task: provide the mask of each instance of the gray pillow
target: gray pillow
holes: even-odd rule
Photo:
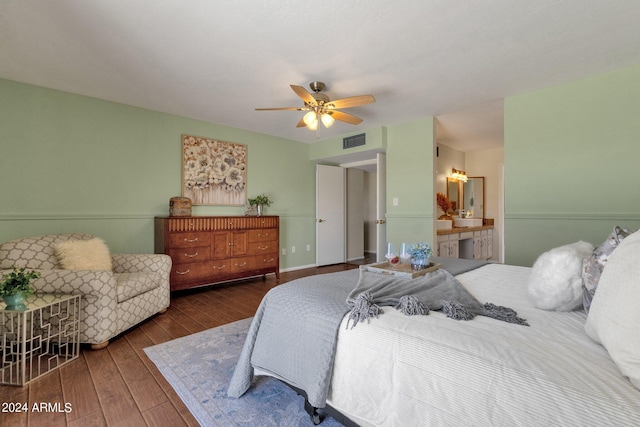
[[[582,276],[583,282],[583,306],[586,312],[588,313],[599,282],[602,271],[610,255],[623,239],[631,234],[627,229],[616,226],[608,238],[593,251],[592,255],[584,260]]]

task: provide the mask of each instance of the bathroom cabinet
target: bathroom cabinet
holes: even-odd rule
[[[486,260],[492,258],[493,254],[493,226],[481,226],[477,227],[456,227],[446,230],[437,230],[437,256],[448,258],[460,258],[480,260]]]

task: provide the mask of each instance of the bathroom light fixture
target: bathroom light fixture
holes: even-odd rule
[[[468,181],[468,178],[465,171],[459,170],[455,168],[452,168],[452,173],[451,177],[455,179],[457,179],[461,181],[466,182]]]

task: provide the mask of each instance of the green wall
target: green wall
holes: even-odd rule
[[[435,249],[434,228],[435,182],[434,162],[435,157],[434,126],[432,116],[423,119],[394,126],[387,127],[387,149],[386,153],[387,173],[387,240],[398,243],[424,241],[429,242]],[[393,198],[398,198],[398,206],[393,205]]]
[[[598,245],[605,239],[615,225],[624,225],[634,230],[640,227],[640,183],[637,164],[640,158],[640,66],[629,68],[509,98],[505,102],[505,251],[507,264],[532,265],[539,254],[553,247],[582,240]]]
[[[315,247],[315,165],[309,159],[309,149],[307,144],[91,98],[0,79],[0,187],[2,191],[0,206],[0,241],[32,235],[75,231],[91,233],[104,238],[114,253],[153,252],[153,216],[168,214],[168,199],[181,194],[181,133],[204,136],[248,145],[248,197],[265,192],[276,202],[265,213],[281,216],[281,247]],[[281,258],[281,268],[315,264],[315,252],[299,251]],[[193,206],[195,215],[243,215],[243,207]]]
[[[0,187],[3,191],[0,206],[0,241],[31,235],[76,231],[87,232],[103,237],[114,252],[151,252],[153,248],[153,216],[168,214],[168,198],[180,194],[181,170],[180,135],[184,133],[248,144],[248,196],[265,192],[276,201],[266,212],[281,216],[281,248],[315,246],[315,163],[324,158],[345,154],[340,138],[306,144],[209,123],[0,79]],[[505,241],[506,263],[530,266],[544,250],[583,239],[599,245],[616,223],[634,229],[640,228],[640,186],[635,167],[640,155],[640,66],[638,66],[505,99]],[[433,119],[429,117],[404,124],[367,130],[367,145],[353,150],[385,150],[387,154],[388,238],[392,241],[434,241],[434,156]],[[290,253],[281,258],[282,269],[315,264],[315,251]],[[195,206],[195,215],[242,215],[242,207]],[[393,206],[392,198],[398,198],[399,206]]]
[[[310,159],[321,162],[325,159],[353,153],[369,151],[371,152],[382,151],[386,152],[387,199],[387,240],[395,243],[425,241],[434,244],[434,219],[435,193],[434,168],[435,150],[433,117],[429,117],[394,126],[369,129],[366,132],[366,145],[344,150],[342,144],[342,137],[324,140],[310,145]],[[393,198],[398,198],[398,206],[393,206]]]

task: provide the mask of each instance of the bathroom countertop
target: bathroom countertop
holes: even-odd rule
[[[494,225],[482,225],[484,226],[466,227],[458,227],[454,226],[450,229],[443,229],[437,230],[437,235],[444,235],[457,233],[464,232],[469,232],[485,230],[489,230],[494,228]]]

